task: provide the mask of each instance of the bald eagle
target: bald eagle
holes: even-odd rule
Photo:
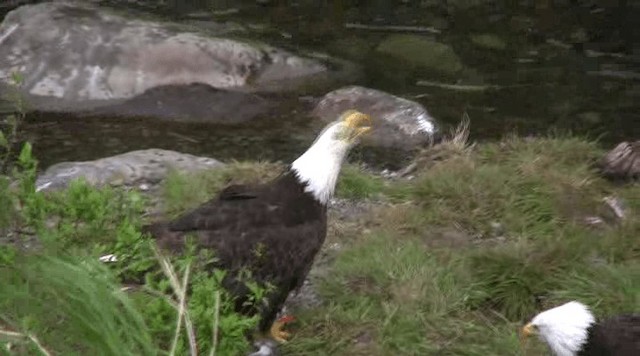
[[[540,313],[524,326],[521,334],[525,339],[532,334],[536,334],[545,342],[556,356],[635,356],[640,355],[640,314],[632,314],[615,316],[598,322],[593,315],[585,305],[576,301],[572,301]]]
[[[294,161],[283,174],[271,182],[260,185],[231,185],[221,191],[217,196],[195,209],[169,222],[158,222],[147,226],[143,229],[154,237],[161,248],[176,252],[183,251],[186,237],[192,237],[198,248],[213,250],[218,260],[214,267],[228,271],[222,285],[236,298],[236,311],[246,315],[260,315],[258,331],[265,336],[269,333],[277,342],[285,342],[289,334],[282,330],[286,319],[274,322],[289,293],[302,285],[325,239],[327,231],[327,203],[332,198],[341,166],[350,149],[358,142],[362,134],[371,129],[369,116],[355,111],[347,111],[336,121],[327,125],[307,151]],[[255,282],[272,287],[265,304],[257,308],[246,308],[250,292],[245,283],[239,279],[240,274],[247,269]]]

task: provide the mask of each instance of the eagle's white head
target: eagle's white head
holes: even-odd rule
[[[533,318],[522,330],[523,338],[536,333],[542,340],[546,342],[552,351],[557,356],[576,356],[587,340],[588,336],[588,329],[595,321],[594,316],[585,305],[576,301],[572,301],[567,303],[540,313]]]
[[[342,114],[339,119],[325,127],[308,150],[292,163],[291,168],[301,182],[306,184],[306,191],[310,193],[320,202],[326,204],[333,196],[338,176],[343,162],[350,149],[359,142],[359,137],[371,129],[369,116],[354,110],[349,110]]]

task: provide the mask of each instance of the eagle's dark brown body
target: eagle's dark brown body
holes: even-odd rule
[[[624,315],[613,317],[595,324],[588,329],[588,337],[586,342],[578,353],[579,356],[636,356],[640,355],[640,314],[635,315]]]
[[[326,206],[315,199],[298,180],[292,171],[288,172],[268,184],[254,186],[238,185],[229,186],[216,197],[197,208],[169,222],[160,222],[146,227],[146,231],[156,238],[160,247],[175,252],[183,251],[186,237],[194,237],[199,248],[212,249],[219,260],[215,266],[228,272],[223,285],[237,298],[236,311],[246,314],[254,314],[255,310],[243,307],[248,291],[244,283],[236,281],[235,277],[244,268],[251,271],[253,279],[261,284],[268,283],[275,287],[268,297],[268,306],[259,308],[261,318],[259,328],[262,332],[268,330],[285,301],[289,292],[301,286],[326,236]]]

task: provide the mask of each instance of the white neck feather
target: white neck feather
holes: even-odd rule
[[[305,191],[311,193],[320,203],[327,204],[333,196],[343,160],[348,152],[350,147],[348,143],[334,138],[335,131],[339,128],[334,125],[323,132],[309,149],[291,164],[292,169],[300,181],[306,185]]]
[[[573,301],[563,305],[550,309],[539,314],[532,320],[532,324],[537,325],[540,336],[549,346],[556,356],[576,356],[587,340],[588,336],[588,328],[595,322],[595,318],[585,305],[575,301]]]

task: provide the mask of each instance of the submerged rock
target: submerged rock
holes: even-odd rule
[[[496,50],[502,50],[506,49],[507,45],[501,38],[496,35],[492,34],[476,34],[470,36],[470,39],[473,44],[477,46],[485,49]]]
[[[313,115],[318,117],[327,122],[334,120],[345,110],[354,109],[361,111],[371,116],[374,121],[374,128],[364,144],[376,146],[405,149],[411,149],[431,141],[437,132],[435,120],[421,104],[377,90],[358,86],[348,86],[331,92],[325,95],[313,110]]]
[[[190,172],[221,167],[225,164],[211,158],[202,157],[161,149],[149,149],[130,152],[110,157],[98,159],[93,161],[75,162],[63,162],[50,166],[36,181],[36,187],[38,191],[64,188],[74,179],[83,179],[93,186],[115,185],[132,185],[148,183],[155,184],[164,179],[171,170],[185,171]]]
[[[329,44],[330,50],[340,56],[351,59],[356,60],[366,60],[370,53],[373,49],[370,41],[367,41],[361,38],[353,36],[335,39],[335,41]]]
[[[389,35],[378,46],[376,50],[387,55],[404,60],[410,64],[432,71],[447,75],[452,75],[460,72],[463,68],[462,62],[452,48],[447,45],[423,36],[405,34]]]
[[[619,144],[602,158],[600,162],[600,167],[603,174],[610,179],[623,180],[636,180],[640,179],[640,141],[633,142],[623,142]]]
[[[204,84],[214,88],[250,91],[261,90],[281,90],[327,72],[327,66],[319,60],[300,56],[260,43],[208,36],[199,33],[180,31],[175,24],[146,21],[126,17],[89,4],[53,2],[22,6],[8,14],[0,27],[0,79],[7,81],[13,71],[24,75],[23,91],[28,94],[33,108],[40,110],[77,111],[118,103],[135,97],[153,88],[170,85]]]

